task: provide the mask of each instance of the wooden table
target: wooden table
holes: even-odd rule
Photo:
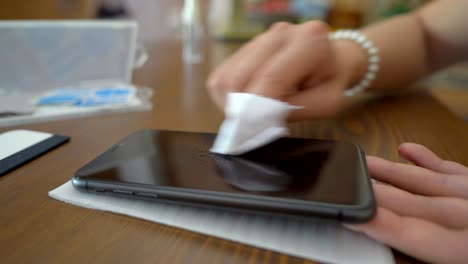
[[[162,41],[148,47],[152,58],[145,67],[136,73],[135,82],[155,88],[154,109],[148,112],[127,113],[6,128],[0,131],[16,128],[39,130],[71,136],[71,142],[0,178],[0,263],[102,263],[311,263],[305,260],[190,232],[130,217],[72,206],[48,197],[47,192],[66,182],[78,168],[133,131],[146,128],[192,131],[216,131],[223,117],[221,112],[213,105],[206,93],[204,83],[207,74],[216,62],[237,47],[224,44],[212,44],[204,65],[184,67],[180,59],[180,43],[171,41]],[[417,92],[403,96],[380,98],[358,97],[349,102],[341,114],[334,119],[312,121],[290,125],[294,136],[346,140],[360,144],[367,153],[398,161],[397,147],[400,143],[408,141],[424,144],[445,158],[468,164],[468,126],[425,92]],[[395,252],[399,263],[416,263],[410,258]]]

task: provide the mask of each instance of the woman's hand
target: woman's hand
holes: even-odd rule
[[[357,225],[346,225],[351,229],[362,232],[375,239],[419,259],[433,263],[468,263],[468,168],[458,163],[442,160],[428,149],[420,145],[409,143],[400,145],[399,151],[402,156],[415,165],[396,163],[374,157],[368,157],[367,161],[370,174],[374,179],[384,183],[374,183],[374,188],[378,204],[377,214],[369,223]]]
[[[301,120],[332,115],[339,110],[341,104],[343,92],[346,86],[360,78],[359,74],[366,70],[367,57],[358,45],[349,41],[329,41],[328,36],[329,30],[326,24],[316,21],[298,25],[294,25],[282,22],[275,24],[265,33],[260,35],[245,45],[237,52],[229,58],[212,73],[208,81],[208,88],[213,99],[219,107],[224,108],[226,94],[230,92],[247,92],[282,100],[291,104],[305,107],[292,113],[291,120]]]

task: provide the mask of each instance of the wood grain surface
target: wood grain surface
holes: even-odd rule
[[[125,216],[73,206],[49,198],[46,193],[69,180],[76,170],[127,135],[137,130],[147,128],[187,131],[215,132],[223,118],[222,112],[213,105],[206,92],[204,83],[208,72],[225,56],[236,49],[236,45],[207,42],[206,62],[202,65],[184,66],[180,58],[180,43],[176,40],[166,40],[147,44],[151,58],[147,65],[135,73],[135,83],[153,88],[155,92],[153,110],[146,112],[123,113],[5,128],[0,132],[16,128],[44,131],[71,136],[71,141],[5,176],[0,179],[0,263],[312,263],[302,259],[153,223]],[[335,118],[291,124],[292,136],[344,140],[360,144],[367,154],[398,161],[397,148],[399,144],[408,141],[424,144],[444,158],[468,164],[468,126],[427,93],[422,90],[407,94],[389,97],[363,96],[349,100],[341,113]],[[398,263],[418,263],[403,254],[395,252]]]

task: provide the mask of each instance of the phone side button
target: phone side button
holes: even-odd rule
[[[120,194],[132,195],[133,193],[131,191],[121,190],[113,190],[112,192]]]
[[[159,196],[156,194],[150,193],[146,193],[138,192],[135,194],[138,196],[149,198],[156,198]]]

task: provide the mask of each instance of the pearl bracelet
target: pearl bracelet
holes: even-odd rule
[[[379,70],[379,66],[380,58],[378,54],[379,50],[371,40],[370,40],[363,34],[358,31],[352,30],[338,30],[330,34],[329,37],[332,40],[337,40],[341,39],[350,40],[356,43],[367,53],[368,57],[367,71],[364,77],[360,82],[344,92],[344,96],[352,96],[362,92],[370,86],[372,82],[376,77],[376,75]]]

